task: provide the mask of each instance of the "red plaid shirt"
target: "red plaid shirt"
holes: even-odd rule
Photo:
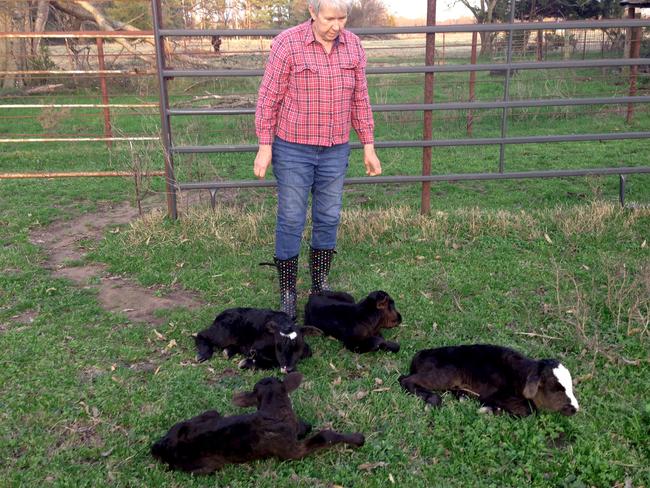
[[[259,91],[255,121],[259,144],[267,145],[272,143],[275,135],[289,142],[325,146],[348,142],[351,125],[356,131],[362,144],[373,143],[374,122],[370,105],[365,75],[366,57],[358,36],[346,30],[341,31],[329,55],[314,37],[310,20],[280,33],[273,41],[269,58]]]

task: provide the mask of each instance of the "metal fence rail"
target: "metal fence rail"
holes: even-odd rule
[[[505,172],[504,152],[506,145],[519,144],[636,139],[650,139],[650,131],[513,137],[508,135],[508,108],[620,104],[627,105],[629,115],[635,105],[650,103],[650,96],[636,96],[636,90],[630,89],[629,96],[553,99],[510,100],[509,85],[513,72],[521,70],[630,67],[630,87],[636,87],[636,67],[650,64],[650,59],[639,57],[640,32],[642,28],[650,27],[650,20],[620,19],[589,21],[515,23],[512,8],[510,22],[506,24],[456,25],[435,25],[434,1],[429,0],[428,26],[350,29],[358,35],[427,34],[427,63],[421,66],[397,66],[367,67],[366,72],[370,75],[426,73],[425,92],[432,89],[434,74],[491,71],[504,71],[504,95],[502,101],[486,102],[461,102],[373,105],[374,112],[409,111],[423,111],[426,115],[434,111],[449,110],[501,109],[501,137],[487,138],[444,139],[433,140],[426,131],[423,140],[395,141],[375,141],[376,148],[437,147],[452,146],[500,145],[498,172],[457,174],[431,175],[423,156],[423,175],[362,178],[348,178],[345,184],[424,183],[434,181],[485,180],[559,177],[621,174],[621,188],[625,188],[623,175],[635,173],[650,173],[650,165],[622,168],[606,167],[602,168],[520,172]],[[255,111],[251,108],[170,108],[167,82],[173,78],[214,77],[257,77],[263,74],[263,69],[174,69],[166,66],[165,38],[195,36],[276,36],[281,29],[210,29],[200,30],[163,28],[161,0],[152,0],[155,39],[160,96],[161,134],[165,158],[169,216],[177,219],[176,194],[178,190],[209,189],[214,203],[216,189],[228,188],[273,187],[276,182],[247,180],[239,181],[177,182],[174,170],[174,154],[253,152],[257,150],[257,145],[248,144],[232,145],[174,145],[170,118],[177,116],[232,115],[251,115]],[[619,58],[557,61],[513,62],[513,33],[523,31],[542,31],[562,29],[602,29],[607,28],[628,29],[633,33],[631,55],[626,59]],[[435,35],[449,33],[477,33],[482,32],[503,32],[508,33],[505,62],[477,64],[473,55],[471,64],[435,64],[431,49],[435,44]],[[360,148],[362,144],[352,143],[351,148]]]

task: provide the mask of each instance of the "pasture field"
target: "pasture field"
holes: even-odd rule
[[[618,177],[434,184],[431,215],[420,216],[418,184],[347,187],[338,249],[331,275],[331,284],[358,297],[379,288],[392,294],[405,322],[384,335],[401,343],[400,352],[354,355],[329,338],[309,337],[315,355],[298,366],[306,380],[292,396],[295,412],[315,426],[365,433],[366,445],[357,450],[336,448],[295,463],[269,460],[227,468],[214,476],[198,477],[167,471],[150,457],[148,447],[176,422],[212,408],[228,415],[243,411],[229,403],[235,391],[249,389],[269,372],[237,370],[237,361],[216,356],[208,363],[196,364],[192,334],[208,326],[218,311],[235,306],[275,307],[277,299],[275,270],[257,265],[273,256],[274,190],[220,191],[213,211],[206,195],[181,194],[179,221],[165,219],[162,180],[149,179],[141,190],[145,205],[143,216],[126,225],[107,225],[100,241],[81,234],[72,244],[84,257],[62,262],[66,269],[104,263],[106,275],[131,279],[160,298],[177,289],[191,291],[202,306],[158,312],[156,325],[129,319],[126,311],[109,312],[100,305],[96,275],[81,284],[52,274],[48,251],[33,238],[56,222],[74,223],[81,216],[106,216],[109,206],[137,200],[132,179],[0,180],[0,472],[0,486],[141,486],[470,487],[650,487],[650,176],[628,176],[627,208],[618,205]],[[426,410],[420,400],[401,391],[396,378],[407,371],[411,356],[421,348],[473,342],[501,343],[538,358],[557,357],[572,371],[581,411],[571,418],[545,412],[523,419],[478,414],[478,403],[445,397],[439,410]],[[98,144],[35,143],[1,146],[1,172],[161,169],[160,147],[149,143],[116,143],[110,151]],[[648,140],[515,146],[506,148],[506,171],[647,165]],[[509,124],[509,135],[648,130],[648,108],[639,107],[632,126],[625,125],[624,106],[517,110]],[[519,98],[622,95],[627,88],[617,73],[581,69],[567,78],[550,72],[518,73],[511,87]],[[205,117],[174,122],[180,143],[254,143],[250,117]],[[252,154],[220,154],[177,158],[180,181],[251,178]],[[3,137],[36,132],[101,133],[101,119],[62,110],[2,123]],[[497,171],[498,147],[434,148],[434,173]],[[174,91],[173,102],[196,107],[205,92],[236,96],[240,101],[255,92],[254,80],[229,80],[182,86]],[[378,103],[420,101],[421,76],[370,77],[372,98]],[[421,117],[415,113],[377,113],[377,140],[421,139]],[[421,150],[379,150],[386,175],[419,174]],[[156,134],[159,120],[155,111],[134,117],[125,111],[114,114],[115,134]],[[435,114],[434,138],[464,137],[465,114]],[[465,90],[466,76],[437,76],[437,100],[458,99]],[[500,112],[482,111],[474,126],[474,137],[498,136]],[[500,99],[499,81],[479,74],[476,99]],[[309,284],[305,246],[300,261],[299,303],[304,305]],[[97,99],[95,94],[81,90],[65,96],[76,103]],[[362,175],[361,155],[354,151],[349,175]],[[139,100],[155,100],[155,92],[141,90]],[[13,115],[35,113],[23,108]]]

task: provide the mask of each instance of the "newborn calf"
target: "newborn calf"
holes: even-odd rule
[[[340,340],[349,349],[355,352],[362,353],[383,349],[393,352],[398,352],[400,347],[398,343],[385,340],[381,334],[381,329],[395,327],[401,323],[402,318],[389,294],[383,291],[374,291],[361,301],[356,303],[351,295],[341,292],[324,291],[310,295],[305,308],[305,324],[320,329],[326,334]]]
[[[494,345],[479,344],[444,347],[419,351],[413,358],[410,367],[410,375],[401,376],[398,380],[404,389],[422,398],[426,403],[436,406],[441,405],[441,397],[433,391],[449,391],[459,394],[468,394],[478,397],[479,402],[492,411],[504,410],[516,416],[526,416],[538,409],[559,412],[565,415],[574,415],[579,409],[578,403],[573,393],[571,373],[561,363],[553,359],[533,360],[511,349]]]
[[[295,370],[298,361],[312,355],[310,347],[304,340],[303,330],[295,324],[287,314],[269,309],[245,308],[232,308],[224,311],[217,316],[210,327],[198,333],[195,340],[198,351],[197,358],[201,362],[211,358],[215,347],[224,350],[227,359],[238,353],[246,357],[238,364],[242,368],[256,368],[267,369],[279,366],[283,374]]]
[[[241,463],[271,457],[283,459],[300,459],[319,449],[327,448],[339,443],[344,443],[354,447],[363,446],[365,439],[361,433],[344,434],[329,430],[323,430],[305,440],[311,427],[297,417],[292,408],[289,394],[299,386],[302,380],[302,374],[295,372],[287,375],[283,381],[270,377],[260,380],[251,392],[240,392],[233,397],[233,404],[244,407],[257,406],[257,412],[223,418],[217,411],[209,411],[173,426],[165,436],[154,444],[151,449],[152,455],[173,469],[202,474],[211,473],[230,463]]]

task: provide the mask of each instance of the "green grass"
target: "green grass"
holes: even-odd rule
[[[182,194],[181,219],[171,223],[157,210],[97,243],[83,241],[89,260],[108,264],[110,271],[164,291],[175,285],[197,292],[206,305],[198,310],[174,310],[157,329],[102,310],[96,292],[54,277],[44,266],[45,254],[29,236],[54,221],[97,210],[102,202],[136,201],[131,179],[0,180],[0,437],[0,486],[371,486],[568,486],[650,486],[649,320],[650,298],[650,178],[646,175],[628,176],[627,199],[639,208],[619,208],[617,177],[432,184],[432,214],[419,216],[420,188],[417,184],[347,187],[340,241],[331,276],[332,284],[359,297],[377,288],[393,294],[405,324],[385,335],[402,343],[399,354],[351,354],[327,338],[309,338],[315,355],[299,365],[306,382],[292,395],[296,411],[315,426],[363,432],[368,440],[361,450],[334,449],[298,462],[265,461],[227,468],[214,477],[202,478],[166,471],[149,456],[148,447],[174,423],[212,408],[231,415],[242,411],[229,403],[234,391],[248,389],[267,372],[237,371],[236,362],[217,357],[205,364],[195,365],[192,334],[207,327],[217,312],[232,306],[276,307],[277,284],[273,270],[256,264],[271,259],[273,244],[274,191],[220,191],[216,210],[210,211],[205,193],[200,208],[188,207]],[[476,401],[460,402],[446,396],[440,410],[426,410],[418,399],[402,393],[396,380],[419,348],[470,342],[490,342],[514,347],[536,357],[558,357],[572,371],[582,411],[570,418],[544,413],[524,419],[479,416]],[[155,144],[114,145],[49,143],[2,146],[0,171],[125,170],[137,162],[140,168],[162,169],[161,149]],[[647,165],[648,141],[508,146],[506,171]],[[649,112],[640,108],[631,127],[624,125],[624,113],[589,112],[582,107],[555,114],[543,109],[518,113],[508,126],[511,135],[646,130]],[[580,83],[547,82],[521,72],[512,88],[523,98],[542,96],[605,96],[626,89],[592,72]],[[179,180],[251,178],[252,154],[177,157]],[[181,142],[253,142],[249,118],[180,120],[176,128]],[[496,171],[499,148],[434,148],[435,173]],[[370,79],[373,97],[383,103],[421,100],[421,76]],[[420,120],[413,114],[376,114],[378,140],[420,139]],[[419,174],[421,150],[380,150],[385,175]],[[52,120],[52,131],[102,133],[101,120],[70,112]],[[116,134],[156,134],[158,116],[114,115]],[[436,114],[434,138],[464,137],[464,116],[446,118]],[[437,77],[438,100],[461,99],[465,76]],[[219,80],[194,92],[246,93],[255,89],[239,80]],[[475,137],[499,135],[498,114],[494,111],[475,121]],[[45,127],[32,119],[19,119],[2,127],[3,134],[36,133]],[[499,100],[499,83],[484,77],[478,99]],[[308,278],[304,249],[300,267],[300,304],[305,303]],[[148,194],[164,192],[163,181],[154,177],[145,188]],[[359,152],[352,156],[350,175],[363,174]],[[67,101],[97,101],[96,94],[79,92]],[[191,96],[177,90],[177,101]],[[178,346],[164,349],[172,338]]]

